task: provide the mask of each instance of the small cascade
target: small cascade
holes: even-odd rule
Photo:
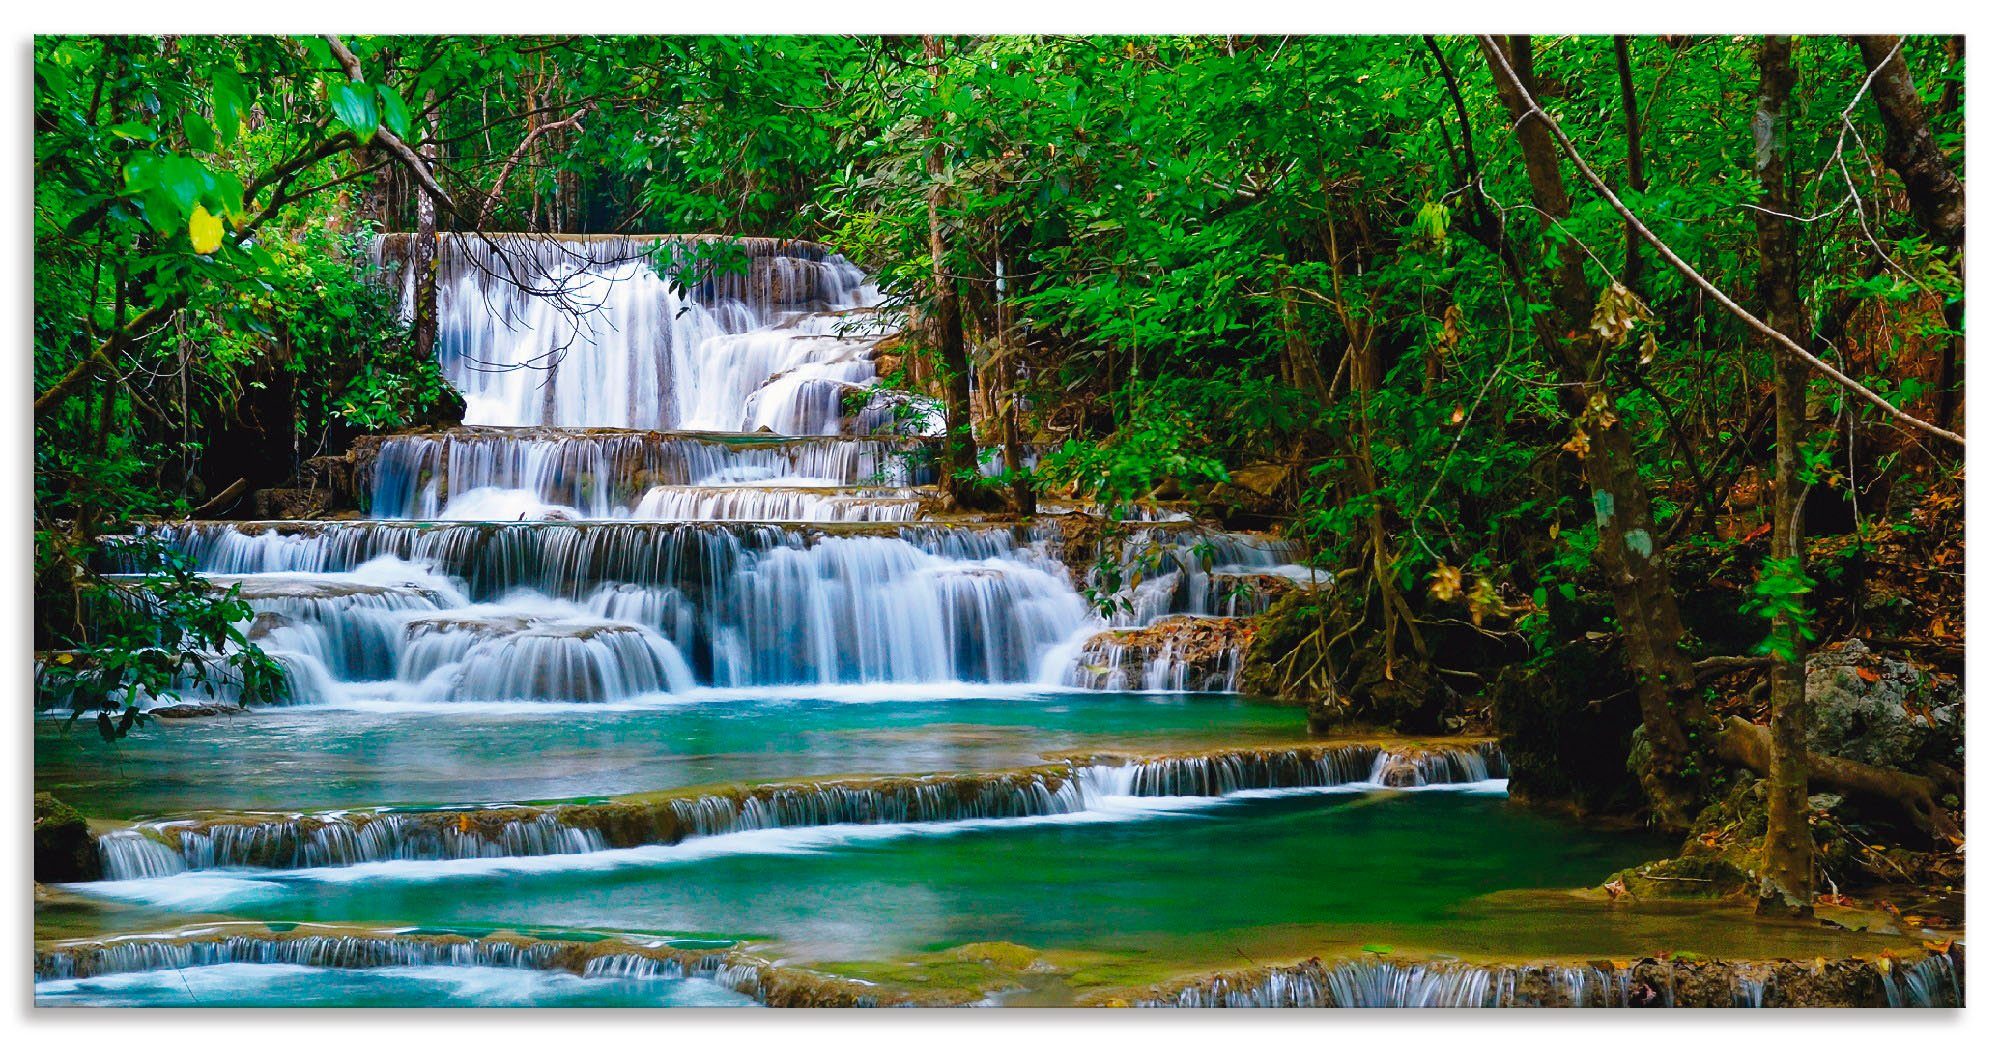
[[[101,835],[98,839],[98,849],[105,879],[120,880],[166,877],[188,871],[191,867],[177,849],[153,836],[137,830],[118,830]]]
[[[228,924],[195,928],[180,934],[68,943],[35,951],[34,969],[37,985],[143,973],[235,965],[290,965],[330,970],[372,970],[409,967],[496,968],[604,979],[653,980],[705,980],[769,1006],[873,1006],[914,1004],[911,996],[872,983],[777,965],[734,948],[680,947],[640,938],[465,937],[416,931],[330,931],[328,927],[287,924]]]
[[[636,431],[488,427],[366,438],[358,443],[360,491],[373,517],[468,520],[538,520],[504,512],[510,506],[566,511],[578,518],[668,517],[640,512],[639,506],[659,485],[733,488],[765,486],[906,488],[935,480],[936,450],[930,442],[892,438],[724,436]]]
[[[1097,691],[1228,691],[1236,689],[1244,653],[1255,630],[1244,620],[1224,618],[1169,616],[1146,628],[1105,630],[1086,639],[1064,678],[1069,685]]]
[[[420,568],[388,559],[368,563],[351,573],[316,574],[290,573],[213,576],[217,586],[235,587],[259,614],[252,627],[266,649],[288,665],[308,660],[332,676],[355,681],[387,679],[394,675],[405,618],[426,612],[462,607],[467,603],[457,591]],[[382,585],[384,578],[406,578],[395,585]]]
[[[1966,1005],[1962,984],[1962,948],[1955,948],[1952,952],[1938,953],[1917,962],[1899,962],[1882,974],[1887,1006],[1901,1008],[1956,1008]]]
[[[837,488],[818,489],[747,486],[682,486],[656,486],[648,490],[634,509],[633,517],[651,520],[746,520],[753,521],[795,520],[841,522],[897,522],[915,520],[925,505],[923,497],[901,489]]]
[[[1486,742],[1470,747],[1403,750],[1390,751],[1377,759],[1368,781],[1387,787],[1404,787],[1481,782],[1508,776],[1508,767],[1504,753],[1497,742]]]
[[[1169,998],[1148,998],[1135,1004],[1148,1006],[1224,1008],[1472,1008],[1510,1005],[1512,971],[1452,962],[1404,963],[1370,959],[1323,963],[1316,959],[1300,967],[1232,977],[1216,977],[1204,983],[1185,986]]]
[[[1254,615],[1270,603],[1269,595],[1246,596],[1247,577],[1258,575],[1284,576],[1299,556],[1299,548],[1289,540],[1246,533],[1215,532],[1180,522],[1134,525],[1118,550],[1123,564],[1123,588],[1118,595],[1122,605],[1109,621],[1114,627],[1143,628],[1169,615],[1224,616]]]
[[[635,978],[665,978],[712,977],[725,964],[725,954],[721,951],[663,959],[655,952],[627,952],[592,957],[583,967],[582,975],[588,977]]]
[[[350,812],[337,812],[320,815],[298,815],[230,821],[162,822],[106,834],[98,840],[107,879],[150,878],[197,870],[252,867],[284,869],[333,867],[385,860],[438,860],[578,854],[607,849],[605,839],[592,828],[564,826],[553,814],[537,814],[497,821],[482,812],[482,825],[473,825],[469,815]]]
[[[75,945],[36,955],[36,981],[70,979],[236,963],[276,964],[283,963],[330,968],[361,969],[394,966],[486,966],[519,969],[556,969],[567,952],[563,944],[460,940],[450,941],[413,937],[334,935],[293,936],[229,935],[213,939],[183,938],[135,939],[103,944]]]
[[[1897,1006],[1962,1007],[1961,966],[1954,954],[1936,954],[1912,962],[1848,958],[1811,965],[1788,961],[1752,962],[1643,960],[1629,964],[1491,966],[1448,960],[1404,961],[1381,958],[1311,960],[1297,966],[1219,975],[1175,988],[1154,988],[1130,1003],[1139,1006],[1225,1008],[1349,1008],[1634,1007]]]
[[[570,972],[599,977],[711,977],[730,959],[727,951],[676,948],[649,941],[643,945],[617,940],[470,939],[448,935],[392,931],[325,931],[323,927],[258,928],[246,924],[194,928],[182,934],[66,944],[35,953],[35,980],[39,982],[232,964],[286,964],[335,969],[366,969],[426,966],[480,967]]]
[[[107,879],[138,879],[217,868],[303,869],[393,860],[444,860],[559,855],[677,843],[687,839],[759,830],[840,825],[912,824],[1048,817],[1099,809],[1116,798],[1225,797],[1249,791],[1322,789],[1363,784],[1388,775],[1407,787],[1425,785],[1416,773],[1385,768],[1385,764],[1420,758],[1420,753],[1357,744],[1142,758],[1112,757],[993,773],[774,783],[709,794],[542,807],[493,806],[404,811],[363,810],[291,815],[240,815],[147,823],[99,837]],[[1486,747],[1457,751],[1476,759]]]
[[[1384,753],[1377,746],[1353,745],[1315,750],[1282,749],[1157,758],[1138,763],[1132,792],[1144,796],[1218,796],[1246,790],[1332,787],[1366,781],[1371,777]]]

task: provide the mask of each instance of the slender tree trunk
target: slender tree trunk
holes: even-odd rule
[[[1015,376],[1024,345],[1007,283],[1012,271],[996,248],[996,265],[1000,266],[994,289],[995,339],[1000,345],[1000,356],[994,369],[1002,438],[1002,461],[1008,476],[1008,486],[1012,512],[1025,517],[1034,515],[1037,508],[1036,491],[1023,463],[1019,418],[1019,399]]]
[[[1867,70],[1878,70],[1870,84],[1885,131],[1884,161],[1897,171],[1908,195],[1912,212],[1933,244],[1953,255],[1963,284],[1963,259],[1966,208],[1964,184],[1937,143],[1897,36],[1859,36],[1855,38]],[[1949,429],[1954,427],[1959,404],[1959,371],[1964,353],[1964,306],[1962,292],[1958,300],[1945,303],[1943,316],[1952,333],[1939,359],[1936,425]]]
[[[1770,768],[1766,785],[1768,817],[1763,856],[1758,908],[1768,914],[1803,915],[1811,912],[1813,897],[1813,850],[1808,819],[1805,675],[1797,650],[1802,636],[1792,621],[1782,618],[1773,621],[1773,639],[1782,651],[1770,671]],[[1762,209],[1753,211],[1759,242],[1759,275],[1768,323],[1797,341],[1807,334],[1798,289],[1797,225],[1788,217],[1794,202],[1788,163],[1791,99],[1796,76],[1792,63],[1792,40],[1787,36],[1767,36],[1759,47],[1760,95],[1753,123],[1755,163],[1763,192]],[[1797,560],[1801,553],[1797,522],[1804,489],[1799,474],[1799,452],[1807,375],[1790,351],[1773,342],[1776,426],[1770,557]]]
[[[952,275],[940,211],[946,162],[942,141],[933,147],[926,163],[932,182],[927,201],[930,248],[933,267],[933,312],[930,330],[937,360],[936,375],[945,408],[946,428],[941,466],[940,489],[948,506],[967,510],[986,503],[977,479],[977,446],[973,433],[969,379],[971,367],[965,338],[960,296]],[[942,77],[943,40],[936,36],[924,37],[924,50],[934,83]]]
[[[419,190],[416,195],[416,224],[409,261],[414,279],[413,320],[414,347],[419,358],[430,358],[435,354],[438,326],[437,301],[437,272],[439,253],[436,200],[429,193]],[[436,164],[437,152],[434,129],[426,124],[423,141],[416,151],[427,166]],[[435,95],[427,92],[424,102],[425,110],[432,109]]]
[[[1617,35],[1613,39],[1621,93],[1621,101],[1625,125],[1627,186],[1635,192],[1642,192],[1646,187],[1643,158],[1641,118],[1631,67],[1629,36]],[[1636,229],[1628,225],[1626,229],[1625,254],[1622,276],[1623,284],[1637,293],[1644,268],[1644,246]]]
[[[1629,430],[1608,404],[1617,397],[1606,387],[1603,363],[1588,347],[1593,297],[1584,273],[1582,252],[1572,239],[1563,236],[1552,301],[1564,329],[1543,340],[1566,383],[1564,395],[1589,443],[1583,451],[1583,469],[1591,491],[1598,537],[1593,559],[1610,590],[1628,664],[1636,682],[1648,755],[1640,780],[1660,825],[1682,829],[1693,822],[1699,764],[1689,734],[1700,707],[1689,695],[1693,674],[1682,642],[1685,632],[1667,568],[1656,558],[1652,498],[1641,476]],[[1523,152],[1533,199],[1545,221],[1563,221],[1571,212],[1571,203],[1561,174],[1561,157],[1547,128],[1525,116],[1529,109],[1500,63],[1504,60],[1530,91],[1534,90],[1530,39],[1516,35],[1504,56],[1483,49],[1500,96],[1514,117],[1515,137]]]

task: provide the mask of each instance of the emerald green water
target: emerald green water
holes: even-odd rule
[[[550,800],[625,794],[723,782],[747,782],[827,775],[994,769],[1035,763],[1046,753],[1070,749],[1300,739],[1305,734],[1302,710],[1220,695],[1024,694],[1014,696],[836,701],[795,697],[658,704],[635,709],[543,710],[517,708],[395,713],[325,709],[277,710],[154,724],[106,746],[86,719],[65,734],[56,720],[36,722],[35,782],[93,818],[130,819],[211,809],[276,810]]]
[[[177,909],[252,919],[588,928],[772,941],[788,955],[816,961],[876,959],[976,942],[1006,941],[1038,949],[1132,953],[1222,966],[1246,943],[1265,949],[1302,932],[1363,938],[1413,924],[1475,942],[1485,916],[1464,906],[1503,889],[1592,886],[1612,870],[1664,852],[1658,839],[1584,830],[1524,811],[1493,793],[1445,792],[1319,794],[1232,800],[1121,800],[1104,812],[1027,822],[767,830],[657,848],[560,857],[447,862],[400,862],[296,872],[212,872],[93,886],[89,892]]]

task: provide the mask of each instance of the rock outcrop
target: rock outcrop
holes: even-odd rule
[[[1860,640],[1850,640],[1827,647],[1807,660],[1806,692],[1810,711],[1807,732],[1808,747],[1819,754],[1854,760],[1874,766],[1918,771],[1924,760],[1939,759],[1956,762],[1962,757],[1964,740],[1963,693],[1955,682],[1929,674],[1907,661],[1876,654]]]
[[[84,818],[75,810],[45,791],[34,795],[33,847],[34,851],[34,880],[39,883],[53,884],[96,880],[101,874],[98,846]]]

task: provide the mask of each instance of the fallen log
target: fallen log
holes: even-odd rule
[[[233,505],[244,493],[248,486],[246,479],[238,478],[214,497],[191,512],[190,517],[197,518],[205,518],[220,512]]]
[[[1947,817],[1937,802],[1942,793],[1933,779],[1893,769],[1878,767],[1850,759],[1807,753],[1808,781],[1811,787],[1884,800],[1901,806],[1918,828],[1934,836],[1954,834]],[[1719,759],[1768,777],[1771,755],[1769,728],[1732,716],[1722,720],[1722,730],[1714,737],[1714,751]]]

